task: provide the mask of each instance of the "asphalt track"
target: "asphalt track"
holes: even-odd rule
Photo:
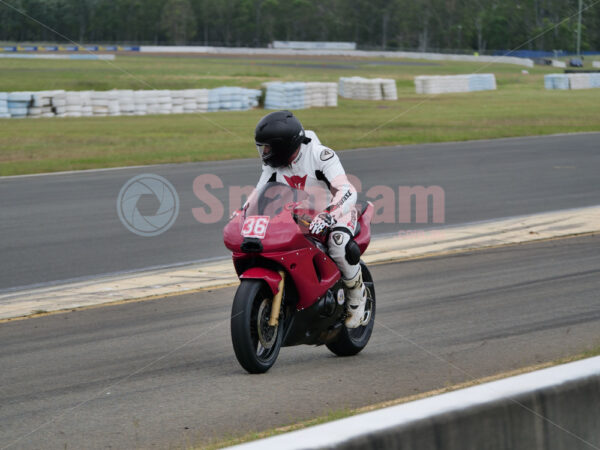
[[[154,166],[53,175],[0,178],[0,290],[81,277],[85,277],[226,256],[227,252],[222,243],[222,231],[228,211],[215,224],[197,223],[192,214],[192,208],[207,207],[193,192],[193,181],[198,175],[214,174],[222,180],[224,188],[208,189],[229,210],[228,187],[254,185],[258,178],[260,167],[258,159]],[[339,152],[347,172],[357,175],[363,183],[363,192],[376,185],[390,186],[396,193],[398,186],[440,186],[445,192],[445,224],[457,224],[541,212],[595,205],[599,202],[600,133],[583,134],[409,146]],[[174,226],[164,234],[150,238],[137,236],[126,229],[117,218],[116,200],[121,188],[131,177],[145,173],[154,173],[165,177],[175,186],[180,198],[180,211]],[[413,223],[375,224],[374,233],[388,233],[431,226]]]
[[[287,424],[343,408],[359,407],[568,356],[600,345],[600,235],[534,243],[372,267],[377,293],[377,322],[372,339],[365,351],[354,358],[336,358],[324,347],[284,348],[274,368],[265,375],[247,375],[237,364],[231,346],[228,322],[233,288],[47,316],[0,324],[0,448],[25,449],[178,448],[225,436]]]

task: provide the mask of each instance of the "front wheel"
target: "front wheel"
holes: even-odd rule
[[[366,325],[357,327],[353,329],[349,329],[344,326],[340,332],[338,338],[333,342],[326,344],[327,348],[335,354],[339,356],[352,356],[358,354],[367,344],[371,336],[374,326],[376,307],[376,301],[374,283],[371,275],[366,265],[361,261],[361,267],[363,280],[367,293],[367,297],[365,309],[365,315],[363,320],[367,322]]]
[[[231,334],[234,351],[237,359],[241,366],[250,373],[263,373],[270,369],[275,362],[282,344],[283,326],[283,318],[281,313],[279,319],[279,325],[274,327],[268,325],[271,313],[272,293],[264,281],[256,279],[243,279],[236,292],[233,303],[231,317]]]

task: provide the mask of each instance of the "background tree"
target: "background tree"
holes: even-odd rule
[[[508,50],[518,48],[533,50],[575,50],[577,0],[59,0],[4,0],[22,12],[43,22],[48,29],[0,3],[0,40],[18,42],[65,42],[48,27],[80,43],[162,43],[251,46],[265,46],[273,40],[308,40],[351,41],[366,49],[417,49],[429,51],[488,51],[496,49]],[[582,49],[600,49],[600,3],[583,12]],[[584,0],[584,6],[589,5],[591,0]]]
[[[169,40],[179,45],[185,44],[189,40],[194,37],[196,30],[196,22],[195,15],[189,0],[167,0],[162,11],[161,20],[161,26]]]

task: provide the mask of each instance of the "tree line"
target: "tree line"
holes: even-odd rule
[[[274,40],[325,41],[355,41],[359,48],[374,49],[434,51],[486,51],[502,49],[554,50],[575,51],[576,41],[578,0],[5,0],[12,8],[0,2],[0,40],[7,42],[65,42],[63,36],[79,43],[182,44],[235,46],[265,46]],[[600,50],[600,4],[593,6],[592,0],[585,0],[582,18],[582,50]]]

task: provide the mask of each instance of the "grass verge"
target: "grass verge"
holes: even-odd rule
[[[535,365],[475,380],[469,381],[440,389],[418,394],[356,409],[343,409],[330,411],[326,414],[313,419],[269,430],[258,432],[252,432],[236,437],[226,437],[220,440],[204,444],[200,447],[190,447],[196,449],[214,450],[270,437],[306,428],[359,414],[414,401],[425,398],[477,385],[550,367],[600,355],[600,345],[577,355],[550,362]]]
[[[338,149],[550,134],[555,133],[600,131],[600,117],[597,113],[600,102],[600,89],[581,91],[545,91],[543,84],[543,74],[557,71],[546,67],[532,68],[527,76],[521,73],[522,68],[504,64],[482,64],[447,62],[434,63],[430,62],[344,58],[315,59],[216,57],[168,57],[130,56],[118,58],[112,65],[102,61],[58,61],[8,60],[0,73],[2,90],[88,89],[130,88],[134,89],[163,88],[181,89],[230,85],[257,87],[266,80],[297,80],[336,81],[341,76],[391,77],[397,80],[399,101],[356,101],[340,99],[338,108],[316,108],[296,112],[306,128],[315,130],[326,145]],[[253,141],[254,127],[265,110],[239,112],[131,117],[56,118],[32,120],[0,119],[0,176],[135,165],[232,159],[257,156]],[[413,78],[417,75],[469,73],[478,72],[495,72],[498,83],[498,91],[430,96],[414,94]]]

